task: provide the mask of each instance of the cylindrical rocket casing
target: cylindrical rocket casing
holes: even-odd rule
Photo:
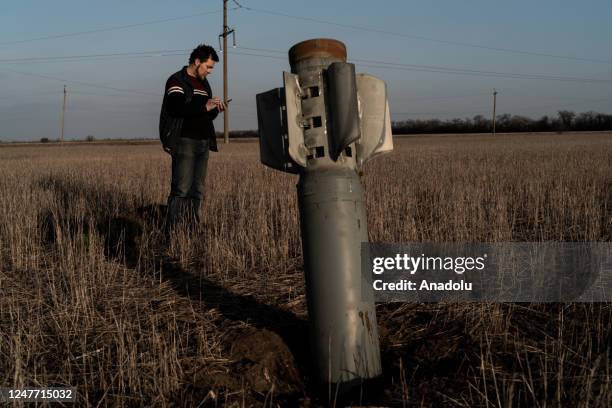
[[[301,227],[309,321],[311,326],[310,339],[314,354],[314,362],[318,377],[322,382],[338,385],[358,385],[365,380],[375,378],[381,374],[380,352],[377,325],[372,289],[362,287],[367,284],[361,271],[361,242],[368,242],[367,223],[363,190],[358,176],[353,169],[336,167],[301,173],[298,187]]]

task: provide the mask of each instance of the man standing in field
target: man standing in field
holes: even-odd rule
[[[213,71],[215,63],[219,61],[218,55],[211,46],[201,44],[194,49],[189,58],[189,64],[170,76],[167,81],[161,110],[159,128],[164,151],[172,156],[172,168],[171,189],[168,201],[167,231],[171,231],[177,222],[188,219],[192,222],[199,223],[200,206],[204,196],[204,184],[206,175],[209,150],[217,151],[216,137],[213,121],[220,112],[225,110],[226,106],[218,97],[213,97],[211,89],[206,77]]]

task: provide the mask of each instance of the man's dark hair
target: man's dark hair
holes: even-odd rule
[[[194,49],[190,55],[189,60],[189,64],[195,63],[195,60],[198,59],[203,63],[209,59],[210,57],[213,61],[218,62],[219,58],[214,48],[208,45],[204,44],[200,44]]]

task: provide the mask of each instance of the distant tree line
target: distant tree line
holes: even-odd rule
[[[577,114],[571,111],[561,110],[556,117],[545,116],[535,119],[519,115],[502,114],[496,117],[496,132],[552,132],[575,131],[612,131],[612,114],[608,114],[590,111]],[[477,115],[472,118],[457,118],[444,120],[438,119],[412,119],[392,122],[392,133],[397,134],[459,133],[487,133],[492,131],[492,120],[481,115]],[[258,130],[234,130],[229,133],[229,138],[249,138],[258,137]],[[88,142],[99,140],[113,140],[111,139],[99,139],[90,134],[83,139]],[[44,137],[39,140],[44,143],[56,142],[57,140]],[[216,132],[217,138],[223,138],[223,132]]]
[[[496,132],[551,132],[574,131],[603,131],[612,130],[612,114],[607,114],[591,111],[578,114],[571,111],[560,110],[557,117],[543,116],[537,120],[525,116],[505,114],[496,116]],[[392,130],[394,134],[453,133],[484,133],[492,131],[492,120],[481,115],[477,115],[472,118],[442,120],[438,119],[412,119],[392,122]]]
[[[233,130],[229,132],[229,138],[243,138],[258,137],[258,131],[256,130]],[[216,137],[219,138],[223,138],[225,133],[217,131],[216,133]]]

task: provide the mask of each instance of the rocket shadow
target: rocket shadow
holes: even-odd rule
[[[122,263],[131,269],[137,270],[148,278],[155,278],[142,265],[156,265],[162,273],[162,279],[170,283],[177,293],[207,308],[216,308],[226,318],[233,321],[244,321],[258,328],[265,328],[278,334],[292,350],[297,359],[305,360],[307,345],[303,340],[306,336],[306,321],[297,317],[292,312],[262,303],[253,297],[233,293],[220,284],[198,274],[180,267],[178,263],[156,250],[153,259],[146,259],[147,255],[141,249],[142,237],[146,230],[162,230],[168,207],[162,204],[151,204],[135,208],[127,194],[100,186],[90,186],[85,183],[49,176],[38,180],[38,186],[53,193],[62,211],[52,210],[41,211],[38,221],[42,242],[46,245],[58,245],[60,240],[68,236],[75,238],[86,237],[93,229],[103,238],[105,255],[109,258]],[[88,208],[78,213],[73,209],[78,201],[88,202]]]
[[[244,387],[243,379],[250,384],[251,390],[256,394],[264,395],[269,391],[271,384],[262,379],[262,373],[268,373],[273,380],[278,400],[290,405],[300,405],[306,389],[311,389],[310,378],[310,350],[308,340],[307,322],[290,311],[262,302],[253,296],[236,293],[204,275],[198,269],[190,270],[182,267],[176,260],[164,255],[156,255],[154,259],[144,263],[156,265],[155,270],[162,275],[152,276],[150,269],[141,267],[135,269],[150,279],[159,278],[170,285],[179,296],[188,299],[202,310],[216,310],[222,315],[223,319],[220,329],[225,332],[223,325],[229,328],[224,337],[224,347],[233,361],[231,365],[232,380],[220,380],[217,386],[226,387],[228,391],[237,391]],[[147,205],[148,209],[138,209],[137,212],[144,215],[151,211],[155,214],[163,213],[165,209]],[[197,384],[187,385],[187,392],[197,394]],[[248,323],[249,327],[235,328],[242,322]],[[250,401],[257,404],[262,401]]]
[[[260,358],[257,354],[265,355],[282,354],[283,358],[276,358],[278,384],[275,394],[288,403],[300,405],[305,395],[318,395],[320,385],[316,384],[312,372],[312,363],[307,320],[298,317],[292,312],[261,301],[254,296],[235,293],[222,284],[202,275],[199,270],[182,267],[177,260],[162,254],[161,243],[148,241],[154,246],[153,251],[143,249],[143,236],[148,233],[159,234],[163,228],[168,206],[160,204],[151,204],[135,208],[129,196],[117,190],[59,178],[47,177],[39,181],[39,186],[52,192],[59,202],[60,214],[56,209],[42,214],[38,223],[43,230],[42,239],[45,245],[59,245],[62,238],[69,234],[75,239],[94,231],[103,239],[105,257],[122,264],[150,280],[166,282],[173,288],[176,294],[191,301],[202,311],[216,309],[225,321],[221,324],[230,328],[224,339],[224,345],[233,360],[239,360],[232,368],[232,375],[244,375],[246,366],[260,369],[257,376],[261,377],[262,367],[272,374],[266,365],[270,363],[269,357]],[[245,340],[244,332],[235,330],[243,321],[258,333]],[[84,215],[71,209],[79,199],[90,204]],[[237,356],[233,350],[251,348],[254,352]],[[197,385],[189,383],[187,392],[199,392]],[[71,230],[73,225],[82,225],[83,229]],[[289,350],[285,354],[280,349]],[[230,384],[227,389],[232,391]]]
[[[184,269],[171,259],[163,257],[159,259],[163,281],[170,283],[176,293],[208,309],[216,309],[227,319],[234,322],[245,322],[258,329],[267,329],[279,335],[288,346],[301,369],[306,369],[308,365],[308,345],[306,341],[307,333],[307,322],[289,311],[260,302],[253,296],[234,293],[221,285],[205,277],[196,275]]]

